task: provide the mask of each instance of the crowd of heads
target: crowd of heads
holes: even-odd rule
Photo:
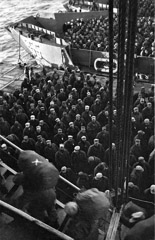
[[[67,68],[63,72],[56,69],[48,74],[38,73],[34,73],[32,67],[30,70],[26,67],[25,77],[21,85],[21,90],[16,90],[11,94],[3,93],[0,97],[0,134],[4,136],[11,141],[24,150],[33,150],[47,159],[55,165],[63,176],[76,185],[81,188],[87,189],[95,187],[102,191],[109,189],[109,178],[113,176],[109,176],[109,81],[92,74],[86,74],[82,71],[78,73]],[[154,84],[148,91],[143,86],[139,92],[134,94],[133,99],[133,106],[131,122],[132,126],[132,132],[130,154],[130,194],[136,198],[137,191],[142,198],[151,200],[152,194],[150,186],[154,185],[154,134],[153,130],[154,120]],[[114,169],[116,157],[116,133],[117,129],[116,124],[117,119],[116,96],[113,97],[112,143],[112,164]],[[1,159],[8,164],[13,164],[14,161],[9,161],[9,158],[16,158],[17,154],[12,147],[1,141]]]
[[[109,52],[109,22],[108,17],[101,16],[91,19],[85,19],[81,18],[67,22],[63,25],[64,37],[65,41],[72,45],[70,47],[77,49],[83,49],[99,51]],[[154,6],[152,0],[146,1],[141,0],[139,4],[139,8],[137,24],[137,29],[135,45],[135,54],[142,56],[155,57],[155,52],[154,29]],[[118,15],[114,14],[113,23],[113,29],[114,39],[113,37],[114,52],[117,53],[118,51]],[[127,44],[127,37],[128,33],[126,30],[126,35],[125,44]]]

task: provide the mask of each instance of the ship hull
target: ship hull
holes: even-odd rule
[[[32,57],[33,56],[38,63],[43,65],[45,66],[52,67],[68,66],[74,66],[65,48],[65,46],[56,44],[50,44],[44,43],[37,41],[34,40],[21,34],[20,33],[20,32],[13,27],[8,27],[8,29],[9,33],[12,37],[19,45],[20,46],[25,49],[25,51],[29,53]]]

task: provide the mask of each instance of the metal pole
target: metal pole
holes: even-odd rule
[[[20,152],[21,152],[25,151],[23,150],[10,141],[1,135],[0,134],[0,138],[5,141],[5,142],[9,144]]]
[[[69,181],[60,175],[59,176],[60,179],[68,184],[78,191],[80,191],[80,187],[79,189],[76,185],[73,184]]]

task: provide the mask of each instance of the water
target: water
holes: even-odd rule
[[[14,22],[22,20],[22,19],[31,15],[35,15],[34,16],[39,12],[40,16],[47,17],[53,17],[53,13],[58,11],[60,10],[64,10],[63,5],[64,2],[67,2],[64,0],[1,0],[0,3],[1,7],[0,8],[1,12],[0,17],[0,72],[8,70],[8,67],[18,63],[19,51],[19,45],[14,41],[6,30],[5,27]],[[23,58],[26,54],[26,53],[22,48],[21,51],[21,55]]]

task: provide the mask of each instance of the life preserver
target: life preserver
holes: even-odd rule
[[[109,59],[107,58],[97,58],[94,62],[94,69],[97,71],[108,73],[109,73]],[[114,63],[113,69],[113,73],[116,73],[118,68],[118,64],[116,59],[113,59],[113,65]]]

